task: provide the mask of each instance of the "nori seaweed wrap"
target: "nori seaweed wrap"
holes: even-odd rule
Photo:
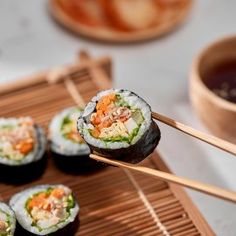
[[[89,158],[90,150],[89,146],[85,142],[77,130],[77,118],[81,115],[82,111],[79,107],[71,107],[63,110],[54,116],[49,126],[49,133],[50,147],[54,160],[58,167],[64,171],[77,174],[81,173],[85,173],[98,167],[95,161]]]
[[[47,142],[46,137],[41,127],[34,123],[31,117],[22,117],[20,118],[0,118],[0,180],[18,183],[31,180],[37,177],[41,174],[44,169],[46,163],[46,159],[45,155],[46,147]]]
[[[110,89],[99,93],[87,104],[82,115],[78,120],[78,129],[81,135],[90,147],[92,151],[106,157],[120,160],[132,163],[138,163],[144,159],[153,152],[155,148],[158,144],[160,139],[160,131],[158,126],[152,119],[150,106],[141,98],[131,91],[120,89]]]
[[[16,225],[16,220],[15,215],[13,211],[9,206],[2,202],[0,202],[0,235],[3,236],[13,236],[15,231]]]
[[[41,185],[30,188],[16,194],[10,199],[10,205],[14,211],[19,225],[17,228],[16,235],[73,235],[78,228],[79,224],[78,216],[79,208],[71,189],[66,186],[58,184],[60,185]]]

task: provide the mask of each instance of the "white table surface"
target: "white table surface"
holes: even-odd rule
[[[114,60],[114,71],[115,86],[135,91],[146,99],[151,105],[153,109],[204,131],[204,128],[194,114],[189,101],[188,92],[188,80],[191,63],[194,56],[201,48],[211,41],[223,36],[236,33],[236,0],[197,0],[193,11],[187,23],[174,32],[158,40],[134,45],[108,45],[91,41],[74,36],[53,22],[47,11],[47,1],[26,0],[22,1],[16,0],[0,0],[0,83],[8,82],[37,71],[73,61],[77,50],[84,48],[89,49],[93,55],[97,56],[107,54],[112,56]],[[231,156],[184,135],[179,132],[160,124],[162,132],[162,139],[158,148],[167,163],[174,173],[230,189],[236,190],[236,159]],[[192,191],[188,191],[192,199],[215,231],[217,235],[236,236],[236,205]]]

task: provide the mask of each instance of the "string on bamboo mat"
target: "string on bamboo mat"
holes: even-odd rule
[[[64,82],[67,89],[67,90],[75,102],[79,107],[83,108],[85,107],[85,103],[82,97],[78,92],[76,87],[74,83],[71,79],[66,79]]]
[[[78,106],[82,108],[85,107],[85,103],[81,95],[78,91],[73,81],[68,74],[69,74],[68,69],[61,67],[63,68],[54,69],[50,72],[48,73],[47,80],[49,84],[53,84],[57,82],[63,77],[65,86],[68,92],[74,101]]]
[[[160,219],[153,208],[151,204],[147,198],[143,191],[136,180],[135,179],[129,170],[125,169],[122,168],[122,169],[125,173],[134,187],[143,203],[147,210],[150,214],[157,226],[163,234],[165,236],[170,236],[166,228],[162,223]]]

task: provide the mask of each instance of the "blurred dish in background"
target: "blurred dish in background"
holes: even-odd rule
[[[230,59],[225,61],[224,61],[213,66],[209,72],[206,76],[206,80],[205,83],[209,89],[210,89],[217,95],[224,99],[229,101],[233,103],[236,103],[236,59]]]
[[[185,19],[192,7],[193,0],[85,0],[50,0],[50,4],[51,12],[55,19],[68,28],[82,35],[101,40],[115,42],[128,42],[145,40],[162,35],[177,27]]]
[[[236,144],[236,52],[236,36],[224,38],[209,45],[196,57],[193,64],[191,73],[190,90],[190,94],[193,106],[200,118],[209,130],[214,134]]]

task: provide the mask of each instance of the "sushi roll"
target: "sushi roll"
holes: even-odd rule
[[[89,146],[85,142],[77,130],[77,118],[81,115],[82,111],[79,107],[71,107],[65,109],[59,113],[54,117],[50,123],[49,128],[49,132],[50,148],[54,158],[55,162],[59,168],[67,172],[71,172],[76,173],[86,172],[97,166],[95,161],[89,158],[90,150]]]
[[[3,236],[13,236],[15,231],[16,225],[16,220],[15,215],[13,211],[9,206],[2,202],[0,202],[0,235]]]
[[[81,135],[90,147],[92,151],[108,158],[117,159],[132,163],[137,163],[141,161],[154,151],[155,147],[158,145],[160,138],[160,131],[158,125],[151,119],[151,108],[144,100],[131,91],[120,89],[110,89],[99,93],[87,104],[82,115],[78,120],[78,129]]]
[[[1,178],[5,178],[8,180],[15,178],[16,181],[20,181],[24,179],[29,177],[33,177],[36,173],[39,174],[42,165],[45,161],[44,154],[46,149],[46,145],[47,141],[43,131],[41,127],[34,123],[33,119],[29,117],[22,117],[20,118],[0,118],[0,166]]]
[[[78,217],[79,207],[73,195],[72,190],[67,187],[63,185],[41,185],[31,188],[27,189],[14,195],[10,200],[10,205],[14,211],[18,222],[20,227],[16,230],[19,235],[73,235],[74,231],[77,230],[78,224]]]

